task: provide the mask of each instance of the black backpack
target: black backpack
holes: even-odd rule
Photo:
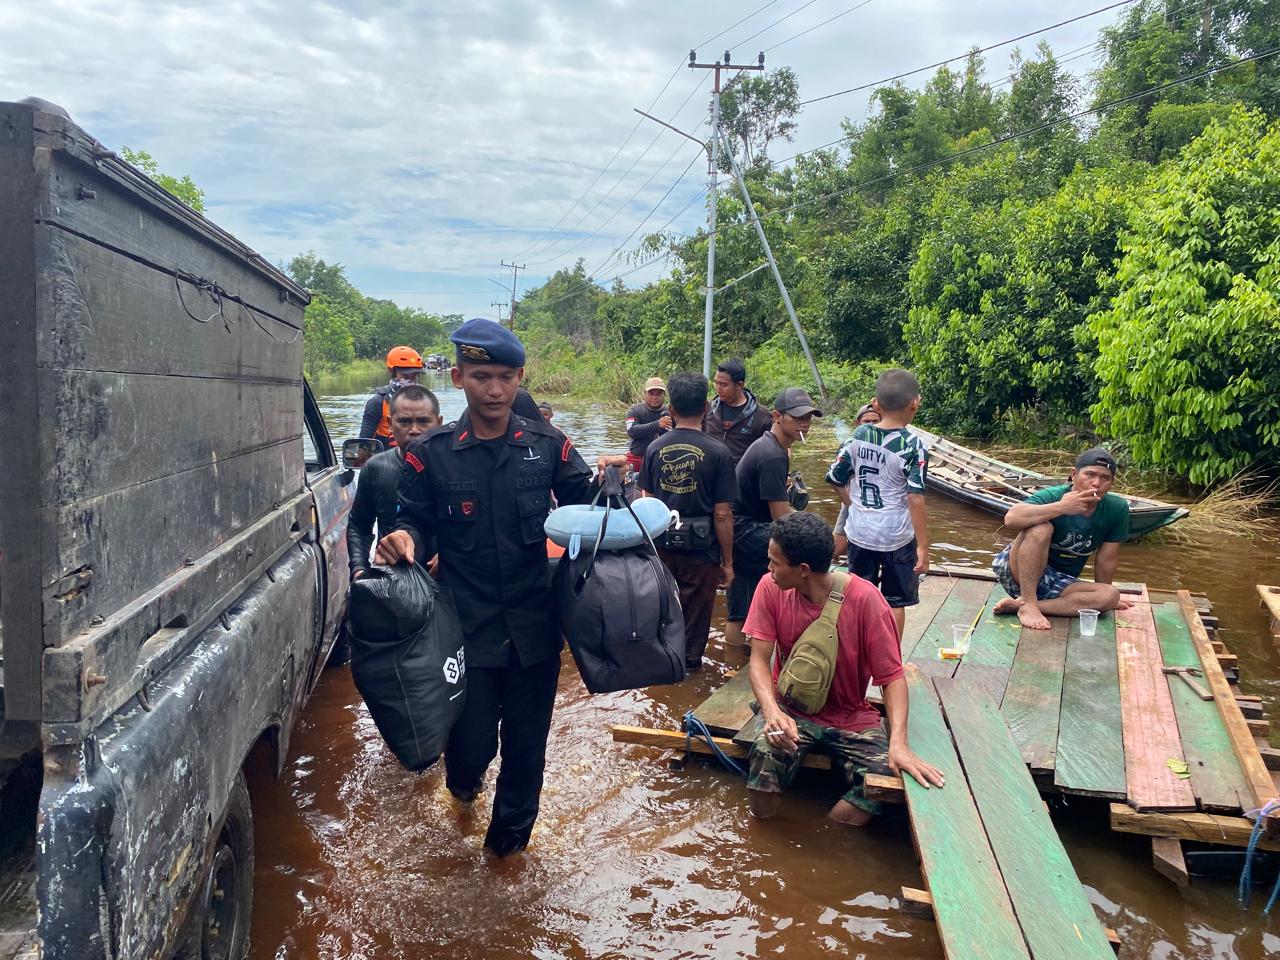
[[[600,550],[612,509],[631,509],[626,501],[615,469],[608,467],[602,491],[606,509],[594,550],[575,557],[561,556],[553,582],[553,591],[559,604],[561,627],[589,693],[601,693],[681,682],[685,677],[685,632],[677,585],[646,532],[643,545],[614,551]],[[638,529],[646,530],[636,517]]]
[[[465,665],[462,628],[450,592],[431,578],[422,565],[373,566],[351,586],[348,618],[353,678],[383,739],[404,767],[415,772],[426,769],[439,758],[465,701]]]

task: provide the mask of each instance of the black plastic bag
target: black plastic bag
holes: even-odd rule
[[[351,585],[348,616],[352,676],[382,737],[404,767],[413,771],[422,771],[437,761],[465,701],[465,663],[461,623],[449,591],[433,580],[420,564],[373,567]]]
[[[599,550],[609,521],[606,513],[594,551],[571,559],[567,552],[559,561],[552,587],[559,604],[561,627],[588,691],[599,693],[681,682],[685,677],[685,631],[677,584],[646,533],[646,543],[637,547],[611,551]],[[629,510],[612,467],[608,469],[602,494],[607,507]]]

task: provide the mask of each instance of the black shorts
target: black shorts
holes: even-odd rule
[[[848,563],[850,571],[877,586],[891,608],[900,608],[918,604],[919,577],[915,572],[917,545],[914,537],[909,543],[893,551],[879,551],[866,549],[849,543]]]

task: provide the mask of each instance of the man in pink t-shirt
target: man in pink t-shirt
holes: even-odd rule
[[[770,529],[769,572],[757,585],[743,631],[751,640],[749,678],[761,711],[762,729],[751,749],[748,787],[752,814],[765,819],[778,813],[782,791],[793,779],[805,754],[813,748],[831,755],[850,788],[829,812],[831,820],[860,827],[879,812],[879,804],[864,797],[863,782],[866,772],[908,774],[924,786],[943,786],[943,773],[913,754],[907,739],[908,694],[898,634],[890,608],[876,587],[858,577],[830,572],[833,543],[830,528],[816,515],[800,512],[776,520]],[[830,594],[842,589],[845,595],[837,621],[839,645],[836,666],[827,701],[819,712],[807,716],[780,704],[775,686],[781,666],[803,631],[818,618]],[[881,687],[889,726],[887,735],[878,711],[864,697],[870,681]]]

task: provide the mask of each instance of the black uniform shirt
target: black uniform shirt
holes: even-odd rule
[[[787,479],[789,467],[789,454],[778,443],[771,430],[752,443],[738,464],[736,474],[738,493],[733,505],[734,518],[745,517],[763,523],[771,523],[772,517],[768,502],[788,500]]]
[[[398,503],[397,490],[402,473],[403,461],[401,451],[392,448],[371,457],[361,470],[346,532],[351,573],[370,567],[370,552],[374,539],[373,532],[375,520],[380,536],[394,528]]]
[[[468,665],[482,668],[507,666],[512,643],[524,666],[559,655],[561,644],[559,625],[551,595],[544,526],[553,493],[560,504],[590,502],[594,493],[591,471],[568,439],[554,425],[511,415],[505,440],[491,445],[474,437],[468,411],[457,422],[412,442],[405,451],[405,465],[399,489],[400,508],[396,528],[408,531],[414,539],[416,556],[424,559],[427,536],[434,532],[440,558],[440,580],[452,590],[464,631]]]

